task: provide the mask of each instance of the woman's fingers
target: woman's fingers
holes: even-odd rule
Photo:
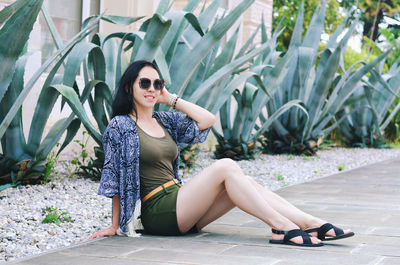
[[[87,239],[94,239],[100,237],[107,236],[111,236],[115,234],[116,233],[112,233],[109,228],[104,229],[100,230],[99,231],[95,233]]]

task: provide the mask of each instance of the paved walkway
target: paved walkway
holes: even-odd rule
[[[269,229],[260,221],[236,209],[204,229],[200,234],[181,237],[144,236],[140,238],[114,237],[98,239],[86,243],[45,254],[35,257],[14,262],[18,264],[76,264],[115,264],[241,264],[363,264],[400,264],[400,158],[386,161],[334,175],[307,183],[281,189],[278,193],[305,211],[328,220],[341,227],[350,228],[356,233],[354,237],[329,243],[319,248],[303,248],[268,244],[271,233]]]

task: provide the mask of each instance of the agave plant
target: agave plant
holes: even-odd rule
[[[382,74],[383,62],[378,69],[372,69],[369,78],[364,77],[362,81],[358,83],[358,87],[352,98],[361,98],[360,100],[348,106],[343,110],[337,113],[336,117],[338,120],[343,119],[339,130],[344,137],[347,144],[351,146],[371,146],[378,147],[382,145],[385,141],[383,132],[389,123],[395,116],[400,109],[400,103],[394,106],[393,105],[396,98],[399,98],[400,88],[400,58],[392,66],[386,74]],[[353,108],[358,110],[348,115]],[[393,107],[391,112],[389,113],[390,107]]]
[[[318,62],[318,47],[323,29],[326,0],[321,5],[317,7],[303,40],[301,33],[304,9],[302,4],[295,26],[288,52],[293,54],[289,62],[290,67],[286,73],[282,73],[284,77],[272,97],[267,103],[268,115],[273,114],[281,106],[292,100],[300,100],[304,105],[307,112],[292,108],[272,124],[271,128],[264,133],[264,151],[278,153],[284,152],[311,155],[315,153],[324,136],[339,125],[338,121],[329,126],[336,113],[344,109],[349,102],[349,98],[357,88],[358,82],[390,53],[390,49],[371,62],[354,71],[352,69],[345,70],[343,64],[343,55],[348,41],[358,20],[352,22],[343,38],[339,42],[338,37],[349,22],[349,17],[344,20],[331,36],[328,43],[322,52]],[[340,65],[344,75],[337,73]],[[357,111],[352,108],[351,112]]]
[[[0,100],[1,104],[0,117],[1,121],[0,128],[0,135],[3,153],[0,157],[0,172],[1,184],[12,181],[15,186],[21,179],[32,171],[40,170],[43,165],[42,163],[32,163],[32,157],[28,155],[25,148],[26,144],[22,128],[22,116],[21,105],[27,94],[33,85],[45,68],[41,67],[41,72],[37,71],[25,87],[23,79],[26,61],[29,56],[26,52],[25,47],[42,4],[42,1],[31,1],[17,1],[3,9],[0,13],[1,23],[4,23],[0,31],[0,56],[4,64],[0,71]],[[46,67],[54,61],[61,52],[47,61]],[[1,186],[1,189],[7,188],[10,185]]]
[[[59,95],[58,91],[52,88],[53,84],[69,82],[73,87],[77,87],[74,81],[77,71],[73,57],[75,47],[91,33],[102,16],[88,20],[77,35],[65,44],[56,41],[58,49],[33,75],[28,82],[24,85],[25,64],[30,54],[23,51],[42,5],[42,1],[30,1],[18,0],[4,9],[0,13],[1,22],[7,21],[0,31],[0,55],[5,63],[0,72],[1,83],[0,92],[1,96],[0,121],[0,135],[3,153],[0,157],[0,184],[12,182],[13,183],[1,186],[0,189],[39,179],[44,173],[46,166],[46,159],[48,155],[60,139],[66,130],[67,135],[59,152],[72,140],[73,136],[80,124],[79,120],[75,119],[73,113],[67,118],[58,120],[43,139],[43,133],[49,116]],[[23,131],[22,114],[21,106],[28,94],[39,78],[52,63],[53,65],[42,87],[32,120],[29,134],[26,141]],[[48,14],[42,10],[52,34],[56,36],[55,28]],[[65,73],[73,71],[70,77],[57,75],[57,70],[65,63]],[[86,101],[90,86],[83,91],[80,104]],[[113,18],[103,18],[109,20]]]
[[[253,59],[251,70],[241,73],[235,73],[230,79],[227,88],[234,88],[233,95],[235,99],[237,108],[232,122],[231,113],[233,106],[231,98],[232,90],[227,93],[228,99],[220,109],[219,113],[222,130],[222,134],[218,133],[213,127],[213,132],[218,142],[215,153],[216,158],[228,157],[237,160],[254,158],[254,155],[259,151],[256,147],[256,142],[259,136],[271,123],[275,119],[290,107],[295,106],[301,107],[295,102],[291,102],[282,108],[262,126],[258,126],[260,123],[259,116],[265,108],[266,102],[271,98],[271,91],[275,90],[275,85],[283,75],[275,75],[287,68],[287,62],[290,57],[289,53],[278,62],[278,54],[276,51],[276,40],[282,31],[279,26],[272,35],[272,39],[268,40],[265,26],[263,20],[261,24],[253,34],[253,37],[261,27],[262,41],[262,46],[266,47],[258,56]],[[237,88],[244,83],[242,92]],[[249,42],[254,39],[250,38]],[[263,79],[268,81],[263,82]]]

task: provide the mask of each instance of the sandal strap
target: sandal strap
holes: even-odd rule
[[[287,231],[273,229],[272,227],[272,232],[276,234],[284,234],[284,236],[283,241],[286,243],[290,241],[290,239],[295,238],[293,237],[301,236],[303,240],[303,244],[306,244],[311,245],[312,243],[311,239],[309,235],[309,234],[300,229],[295,229]]]
[[[326,234],[329,230],[334,229],[335,235],[338,236],[343,235],[344,233],[343,229],[340,228],[335,226],[330,223],[327,223],[318,228],[318,238],[322,240],[325,239],[326,235]]]
[[[279,234],[286,234],[287,231],[279,230],[277,230],[273,228],[271,228],[272,232],[272,233]]]
[[[298,236],[301,236],[303,240],[303,244],[311,245],[312,243],[310,236],[307,233],[300,229],[295,229],[287,232],[284,237],[284,242],[288,242],[291,239]]]

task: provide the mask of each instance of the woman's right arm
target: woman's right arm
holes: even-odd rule
[[[112,225],[109,227],[102,229],[95,233],[87,239],[93,239],[99,237],[107,236],[111,236],[115,235],[117,230],[119,226],[120,205],[120,196],[113,196],[112,201],[112,206],[113,204],[112,211]]]

